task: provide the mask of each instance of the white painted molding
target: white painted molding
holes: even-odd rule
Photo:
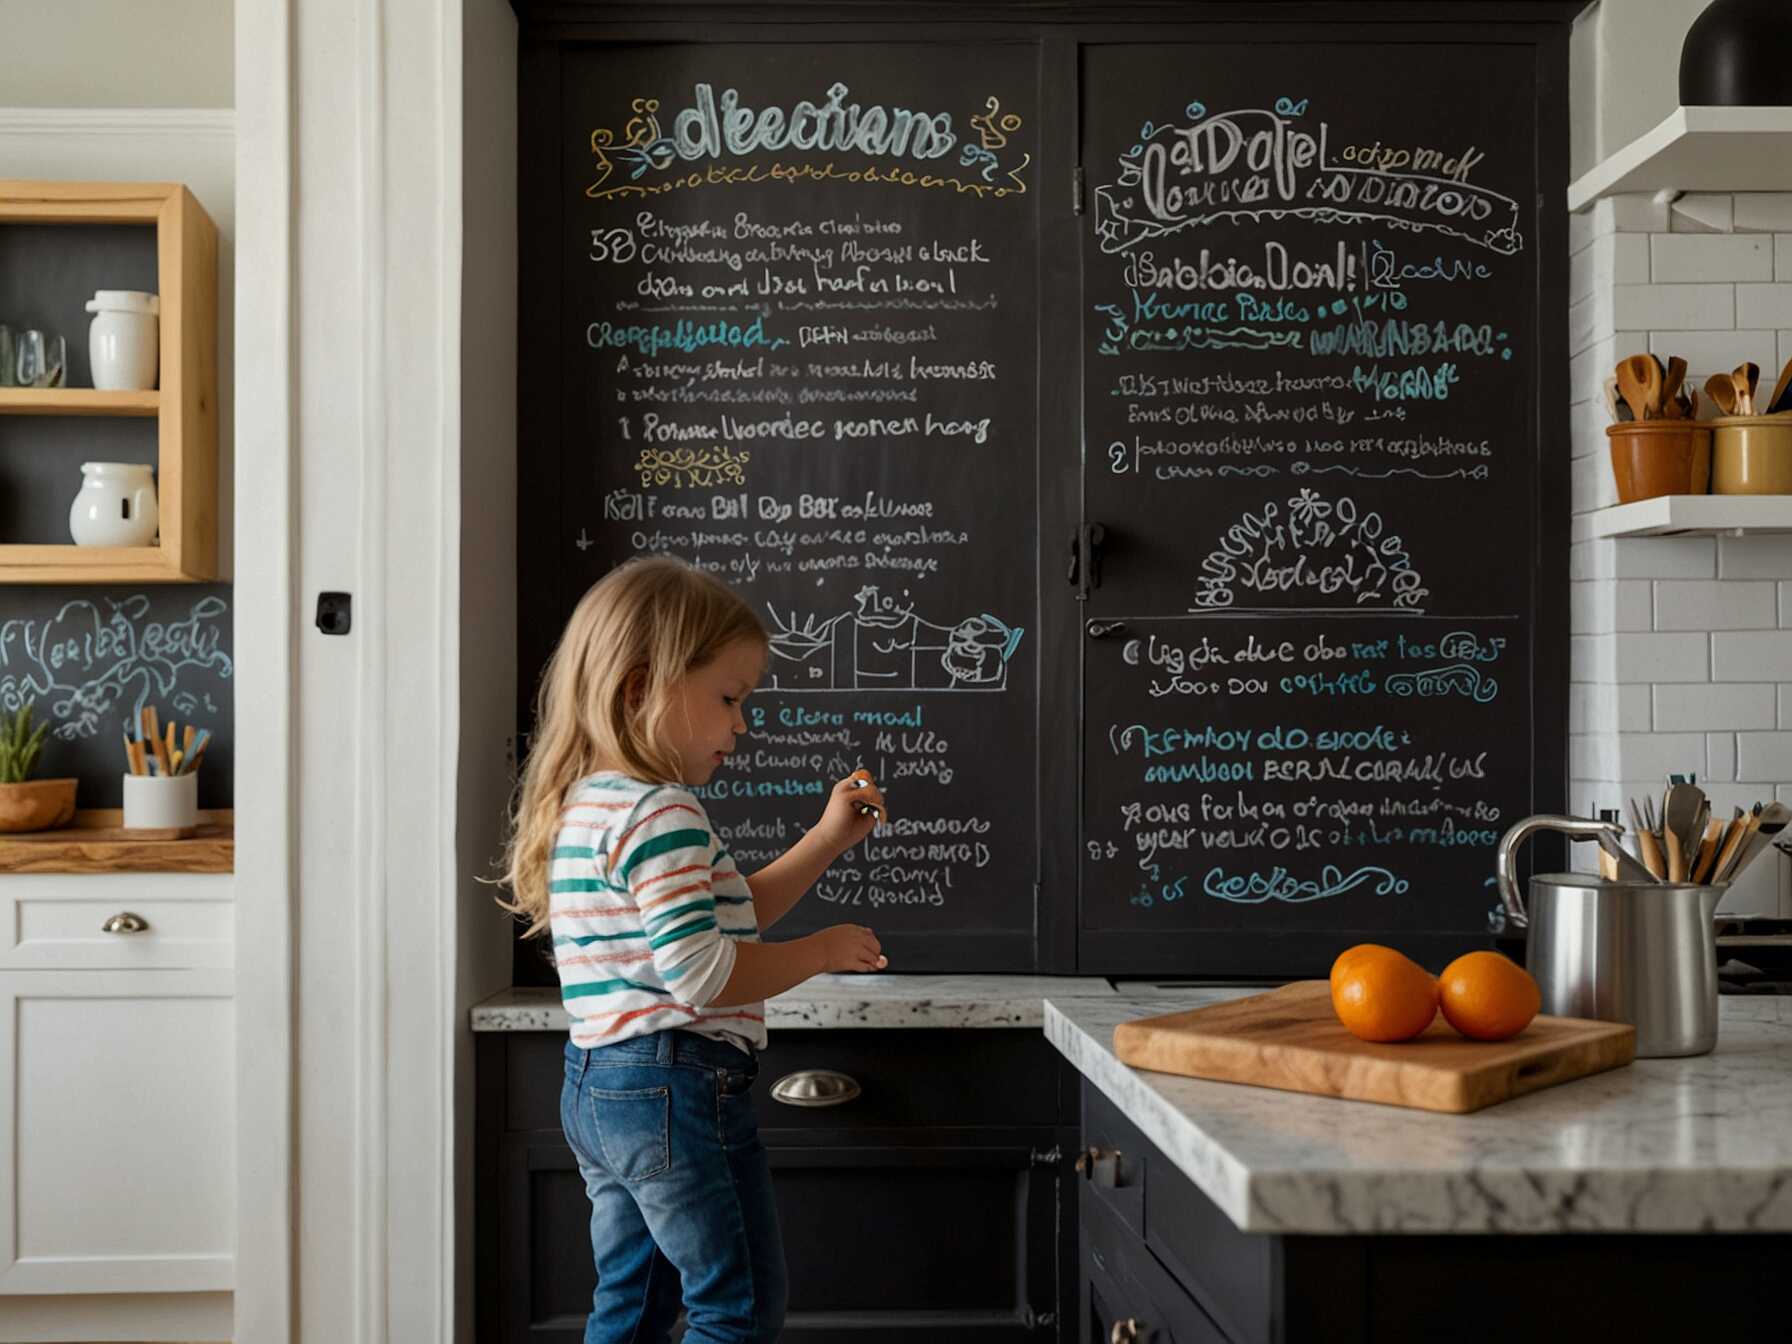
[[[239,440],[256,448],[236,456],[235,600],[237,791],[236,883],[239,984],[237,1046],[237,1263],[233,1339],[261,1344],[292,1344],[295,1328],[295,927],[294,616],[297,606],[295,540],[294,82],[293,0],[264,0],[235,8],[235,131],[237,199],[236,400]]]
[[[150,136],[173,135],[234,138],[238,118],[234,108],[53,108],[0,106],[0,135],[109,135]]]

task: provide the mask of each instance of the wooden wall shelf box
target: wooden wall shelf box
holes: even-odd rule
[[[1567,201],[1569,212],[1581,211],[1604,196],[1664,190],[1703,192],[1767,192],[1792,190],[1792,139],[1792,107],[1681,106],[1648,132],[1616,151],[1570,184]]]
[[[226,873],[234,870],[234,810],[201,810],[197,832],[192,838],[172,840],[149,839],[122,828],[122,809],[78,809],[73,825],[60,830],[0,835],[0,873],[81,874],[136,872],[183,873]]]
[[[0,583],[119,583],[212,581],[218,578],[217,435],[217,229],[187,188],[176,183],[100,183],[0,180],[0,224],[141,224],[155,228],[160,305],[160,391],[102,391],[91,389],[0,389],[0,415],[145,417],[158,420],[157,483],[161,545],[141,548],[85,548],[72,545],[0,544]],[[72,340],[84,339],[84,333],[63,333]]]
[[[1599,510],[1591,515],[1591,537],[1598,538],[1792,532],[1792,495],[1677,495],[1656,497]]]

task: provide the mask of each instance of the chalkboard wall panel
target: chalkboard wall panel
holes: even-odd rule
[[[1539,367],[1561,349],[1540,321],[1536,53],[1524,45],[1333,42],[1110,44],[1084,50],[1082,151],[1093,216],[1084,237],[1084,511],[1106,531],[1101,580],[1086,606],[1081,925],[1087,962],[1120,969],[1143,958],[1193,974],[1310,972],[1370,932],[1414,949],[1465,948],[1488,934],[1493,845],[1511,821],[1560,800],[1561,752],[1537,736],[1537,643],[1566,644],[1540,586],[1565,586],[1565,545],[1543,534],[1539,501],[1550,498],[1539,419]]]
[[[557,257],[559,439],[553,492],[524,505],[531,526],[552,530],[554,609],[561,620],[587,586],[630,553],[673,553],[717,572],[751,601],[774,640],[767,677],[746,708],[750,734],[704,795],[734,857],[748,873],[780,855],[821,811],[829,784],[862,764],[886,787],[894,820],[826,874],[776,934],[790,937],[844,919],[871,922],[906,969],[1031,969],[1038,851],[1037,322],[1038,47],[1024,43],[955,45],[782,43],[567,48],[558,69],[559,219],[555,236],[533,240]],[[548,315],[525,302],[526,322]]]
[[[1384,932],[1435,956],[1486,940],[1490,828],[1563,803],[1566,719],[1565,243],[1551,195],[1565,185],[1566,24],[1577,5],[1087,5],[1040,17],[1026,5],[656,7],[521,3],[521,677],[526,694],[577,594],[627,553],[663,548],[713,566],[743,588],[778,632],[778,656],[747,745],[769,754],[726,778],[710,808],[749,870],[787,845],[819,801],[798,783],[862,761],[890,781],[894,811],[986,846],[839,875],[791,932],[849,917],[874,925],[903,968],[1266,975],[1308,974],[1342,944]],[[1028,188],[1002,195],[769,170],[842,156],[769,149],[801,101],[821,109],[838,83],[838,103],[951,115],[955,141],[933,172]],[[1386,198],[1367,220],[1343,210],[1217,218],[1190,193],[1118,210],[1127,156],[1176,147],[1202,121],[1264,131],[1207,185],[1268,168],[1273,189],[1340,191],[1341,161]],[[931,516],[882,519],[921,530],[894,571],[868,567],[869,543],[839,538],[847,503],[931,505]],[[989,295],[989,307],[879,310],[907,275],[954,277],[942,298]],[[850,221],[884,291],[863,290],[841,233],[823,258],[799,229]],[[1079,519],[1106,527],[1098,571],[1066,584],[1064,546]],[[1298,799],[1337,836],[1271,835],[1262,812]],[[1201,778],[1224,742],[1247,730],[1256,780]],[[942,263],[876,251],[892,241],[960,248]],[[906,356],[922,354],[962,375],[986,359],[991,377],[922,377]],[[882,386],[914,398],[886,406],[838,399]],[[552,982],[551,965],[519,952],[518,981]],[[1363,801],[1387,811],[1364,833]],[[877,377],[892,355],[909,377]]]
[[[212,730],[198,778],[201,808],[229,808],[233,798],[233,659],[229,585],[171,585],[139,590],[62,586],[8,588],[5,619],[0,620],[0,711],[10,715],[25,701],[34,701],[34,721],[52,724],[38,772],[41,777],[78,777],[77,805],[82,808],[120,808],[125,767],[121,734],[145,705],[154,705],[160,718]]]

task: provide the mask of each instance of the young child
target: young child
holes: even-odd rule
[[[787,1300],[785,1269],[769,1174],[749,1095],[766,1038],[763,1001],[821,972],[876,971],[887,964],[870,929],[841,924],[786,943],[762,944],[758,935],[791,909],[831,862],[870,833],[883,809],[882,795],[863,770],[835,784],[819,822],[780,857],[746,879],[716,835],[692,788],[709,782],[746,729],[741,705],[764,673],[769,640],[750,607],[725,584],[677,559],[630,559],[597,583],[578,602],[544,675],[536,705],[536,731],[519,787],[506,861],[511,910],[527,921],[526,938],[551,932],[565,1006],[572,1020],[560,1114],[592,1203],[591,1237],[598,1276],[585,1344],[667,1341],[683,1297],[689,1344],[776,1340]]]

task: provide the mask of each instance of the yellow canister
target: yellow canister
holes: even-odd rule
[[[1709,421],[1714,433],[1711,490],[1717,494],[1792,494],[1792,412],[1768,416],[1722,417]]]

